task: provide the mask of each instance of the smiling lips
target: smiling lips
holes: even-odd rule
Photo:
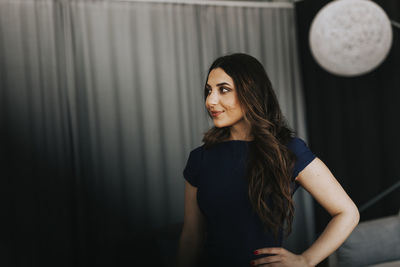
[[[213,117],[217,117],[219,114],[223,113],[223,111],[220,111],[216,112],[211,112],[211,113]]]

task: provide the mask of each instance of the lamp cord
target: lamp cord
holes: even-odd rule
[[[364,204],[359,207],[359,211],[360,213],[362,212],[374,204],[387,195],[393,191],[400,187],[400,180],[398,181],[387,189],[382,192]]]

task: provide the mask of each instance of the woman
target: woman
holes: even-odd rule
[[[294,132],[288,127],[282,114],[275,94],[262,64],[255,58],[245,54],[238,53],[217,58],[210,67],[205,88],[205,105],[213,121],[215,126],[205,133],[203,139],[204,144],[191,151],[184,171],[185,185],[184,222],[178,249],[178,267],[206,266],[315,266],[338,248],[349,235],[359,221],[358,209],[323,162],[312,153],[303,140],[295,136]],[[312,245],[299,256],[281,247],[284,229],[287,236],[290,232],[294,211],[292,196],[300,184],[305,189],[331,214],[332,218],[324,231]]]

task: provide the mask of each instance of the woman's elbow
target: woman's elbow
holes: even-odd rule
[[[354,220],[355,226],[357,226],[360,220],[360,214],[358,209],[356,208],[355,212],[353,213],[355,213],[354,216],[355,217]]]
[[[338,216],[340,217],[342,221],[347,223],[345,224],[352,228],[352,231],[358,224],[360,219],[360,215],[359,211],[357,207],[354,203],[351,203],[351,204],[347,206],[340,211],[334,215],[331,215],[335,217]]]
[[[352,205],[345,210],[345,215],[348,219],[349,223],[352,227],[353,229],[358,225],[360,218],[360,214],[358,209],[356,205],[353,202],[353,205]]]
[[[205,233],[203,229],[196,227],[198,228],[189,227],[185,227],[185,225],[184,224],[180,237],[181,242],[188,243],[200,243],[204,242],[205,237]]]

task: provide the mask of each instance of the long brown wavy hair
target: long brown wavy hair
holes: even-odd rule
[[[247,164],[248,197],[253,208],[263,223],[265,232],[271,231],[277,241],[280,230],[286,224],[286,234],[290,235],[294,213],[294,206],[292,198],[292,173],[296,157],[286,146],[291,137],[295,137],[295,131],[290,129],[282,113],[275,93],[263,65],[255,58],[249,55],[241,53],[236,53],[217,58],[210,67],[207,75],[206,84],[210,73],[213,69],[220,68],[233,79],[239,102],[244,112],[244,118],[251,126],[250,132],[254,139],[253,145],[249,146],[249,154]],[[206,149],[220,142],[230,138],[230,126],[218,128],[214,126],[205,133],[202,140]],[[204,86],[204,101],[208,95],[208,89]]]

